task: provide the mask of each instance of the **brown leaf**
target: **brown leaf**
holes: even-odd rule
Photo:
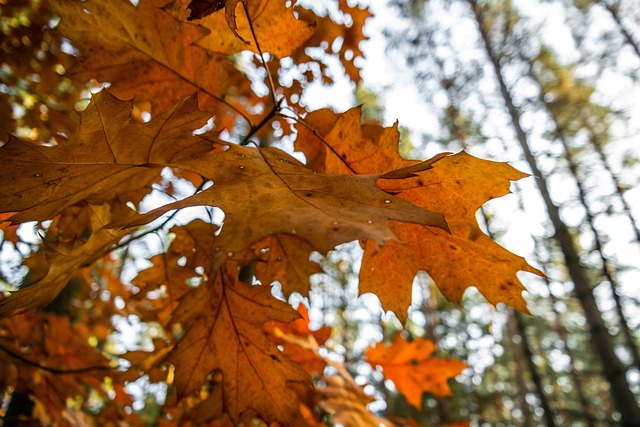
[[[40,145],[14,138],[0,148],[0,156],[3,166],[0,170],[0,181],[4,182],[0,195],[0,212],[21,211],[9,218],[15,223],[36,220],[51,219],[67,207],[82,201],[100,203],[117,198],[118,193],[125,193],[141,187],[146,193],[146,185],[158,177],[162,167],[182,157],[208,152],[211,144],[193,135],[191,131],[206,123],[209,115],[197,110],[195,97],[186,98],[164,113],[147,123],[137,123],[130,120],[131,102],[120,101],[105,90],[93,96],[91,103],[83,113],[79,132],[74,138],[52,147]]]
[[[392,380],[399,392],[404,395],[409,403],[419,409],[422,409],[422,394],[427,392],[439,397],[453,396],[447,381],[460,373],[469,366],[455,359],[440,359],[430,357],[436,348],[432,341],[424,339],[417,339],[409,343],[397,333],[391,345],[387,346],[379,342],[375,347],[369,348],[366,353],[366,360],[373,366],[377,365],[381,367],[386,378]]]
[[[148,321],[158,321],[162,326],[167,326],[180,298],[194,288],[188,284],[188,280],[197,277],[209,277],[213,275],[213,259],[216,225],[197,219],[183,226],[175,226],[169,231],[176,235],[166,252],[155,256],[149,260],[154,264],[149,268],[141,271],[132,282],[141,289],[139,294],[134,297],[143,320]],[[203,267],[203,275],[196,272],[196,267]],[[185,260],[184,265],[180,260]]]
[[[219,265],[226,257],[232,257],[266,236],[285,233],[299,236],[321,252],[325,252],[342,243],[366,237],[382,244],[394,237],[387,225],[389,220],[406,221],[447,228],[441,216],[416,207],[412,204],[379,190],[376,184],[379,175],[330,175],[316,174],[287,153],[273,148],[259,149],[214,142],[214,151],[207,155],[173,163],[177,167],[197,172],[215,183],[211,187],[191,197],[155,209],[129,222],[114,224],[128,227],[147,223],[171,210],[198,205],[218,206],[225,212],[225,221],[215,249]]]
[[[255,276],[260,282],[266,285],[276,281],[281,283],[283,292],[286,298],[293,292],[298,292],[303,295],[308,295],[310,287],[309,279],[311,275],[322,271],[320,265],[308,259],[314,248],[305,241],[295,236],[283,234],[266,237],[252,246],[260,261],[255,266]]]
[[[277,300],[271,296],[269,287],[248,285],[235,280],[236,270],[221,269],[209,282],[191,291],[182,298],[172,321],[182,325],[187,332],[166,360],[176,366],[175,386],[180,398],[200,389],[212,371],[221,370],[223,379],[223,397],[226,411],[234,423],[258,414],[267,421],[276,421],[286,425],[304,425],[299,409],[299,405],[291,388],[297,386],[311,387],[310,379],[299,366],[287,359],[267,337],[262,330],[262,325],[270,319],[288,323],[296,318],[296,312],[287,304]]]
[[[365,21],[373,15],[367,8],[361,9],[357,6],[351,7],[346,0],[338,0],[339,9],[343,14],[341,23],[332,20],[330,16],[318,17],[313,15],[317,22],[317,27],[313,35],[293,56],[296,63],[315,62],[309,55],[309,47],[314,47],[322,49],[328,54],[336,54],[344,67],[348,77],[356,83],[360,80],[359,69],[355,64],[356,60],[362,59],[363,55],[360,44],[368,38],[362,33]],[[334,51],[334,42],[338,39],[343,40],[338,51]],[[307,11],[299,8],[298,12],[301,16],[305,16]],[[345,23],[349,18],[352,22],[351,26]]]
[[[293,5],[287,8],[284,1],[248,0],[244,1],[234,0],[226,3],[224,16],[220,11],[201,20],[199,24],[209,29],[211,33],[196,44],[210,51],[229,55],[248,50],[258,53],[245,10],[247,8],[259,44],[262,51],[271,53],[279,58],[289,56],[300,47],[313,35],[315,28],[315,20],[298,19],[294,16]]]

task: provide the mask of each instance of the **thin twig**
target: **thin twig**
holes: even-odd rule
[[[274,109],[277,110],[279,109],[279,104],[276,99],[276,91],[274,82],[263,53],[255,33],[252,21],[248,11],[246,3],[242,2],[252,35],[254,41],[261,60],[267,74],[271,95],[272,101],[274,105]]]
[[[127,246],[134,241],[138,240],[145,236],[158,231],[164,228],[177,214],[182,208],[176,210],[159,225],[144,232],[138,235],[130,237],[130,238],[118,244],[113,246],[108,252],[109,253],[121,248]],[[209,181],[205,179],[201,184],[197,187],[192,196],[196,194],[203,189],[204,185]]]
[[[251,128],[251,130],[239,144],[244,146],[248,144],[251,137],[267,123],[278,113],[277,106],[274,106],[272,110],[261,120],[259,124]]]
[[[88,367],[73,369],[64,369],[52,367],[45,366],[31,360],[16,352],[5,347],[0,345],[0,351],[1,351],[7,354],[11,357],[18,360],[27,365],[46,371],[56,374],[79,374],[96,371],[103,371],[116,369],[114,367],[106,366],[100,366]]]

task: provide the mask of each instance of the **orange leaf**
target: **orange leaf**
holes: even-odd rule
[[[70,71],[70,75],[83,80],[96,79],[102,82],[111,82],[110,91],[119,97],[126,98],[136,97],[137,101],[150,101],[154,112],[161,112],[178,100],[197,91],[203,96],[199,99],[202,106],[210,102],[212,97],[221,98],[227,96],[232,88],[244,80],[244,76],[222,55],[216,55],[195,44],[209,34],[209,30],[200,26],[178,20],[149,0],[141,0],[137,6],[115,0],[92,0],[88,2],[75,2],[55,0],[53,4],[61,16],[60,31],[71,40],[83,55]]]
[[[360,125],[360,108],[354,108],[343,114],[336,114],[328,110],[320,110],[310,114],[305,120],[323,136],[327,146],[315,135],[305,129],[301,129],[295,146],[306,154],[310,166],[316,170],[329,173],[377,173],[393,170],[379,180],[381,188],[428,210],[443,213],[451,229],[451,234],[427,226],[393,223],[390,226],[399,239],[380,248],[369,242],[364,243],[365,253],[360,273],[360,291],[378,294],[384,308],[393,310],[402,322],[406,319],[406,310],[411,301],[411,288],[417,270],[425,270],[430,274],[445,297],[454,302],[459,303],[466,288],[475,285],[492,304],[503,302],[526,313],[526,304],[522,296],[523,287],[516,275],[520,270],[542,275],[521,258],[503,248],[483,233],[477,224],[475,213],[485,201],[508,194],[511,181],[528,176],[506,164],[479,159],[464,152],[453,155],[443,153],[424,163],[401,158],[398,152],[399,133],[397,127],[383,128],[374,124]]]
[[[288,56],[301,46],[313,35],[316,23],[312,20],[299,19],[294,16],[293,5],[287,8],[284,1],[251,0],[245,1],[227,1],[224,14],[220,11],[200,20],[199,24],[210,30],[210,34],[199,41],[197,45],[214,52],[229,55],[248,50],[258,53],[244,7],[246,6],[259,44],[262,51],[271,53],[279,58]],[[228,26],[224,24],[225,20]]]
[[[8,212],[6,213],[0,213],[0,229],[2,232],[2,239],[0,244],[6,241],[11,242],[15,244],[20,240],[17,234],[18,225],[12,225],[9,219],[15,212]]]
[[[373,366],[380,366],[386,378],[392,380],[399,392],[403,394],[409,403],[420,410],[422,406],[422,394],[427,392],[439,397],[453,396],[447,381],[459,374],[469,366],[455,359],[440,359],[430,357],[436,348],[432,341],[424,339],[417,339],[409,343],[397,333],[390,347],[379,342],[375,347],[368,349],[365,356],[367,361]]]
[[[327,327],[323,327],[316,331],[309,330],[309,317],[307,309],[303,304],[299,304],[298,311],[302,317],[290,323],[286,323],[271,321],[264,325],[264,330],[269,333],[270,339],[283,348],[283,353],[291,359],[302,366],[308,373],[313,374],[313,373],[322,374],[327,361],[319,354],[319,345],[324,344],[331,334],[331,328]]]
[[[169,110],[147,123],[136,123],[130,120],[132,103],[118,100],[106,90],[93,96],[90,104],[81,116],[80,130],[74,138],[52,147],[39,145],[14,138],[0,148],[0,156],[3,166],[0,170],[0,180],[3,184],[3,191],[0,197],[0,208],[2,212],[21,211],[9,218],[15,223],[36,220],[51,219],[65,208],[82,201],[89,202],[117,199],[117,195],[139,188],[146,190],[145,186],[159,175],[162,167],[183,156],[207,153],[211,144],[191,134],[194,129],[205,124],[209,115],[196,109],[197,101],[194,97],[186,98]]]
[[[108,205],[89,205],[84,208],[89,211],[90,219],[90,234],[86,240],[77,239],[66,242],[45,242],[45,251],[49,268],[45,276],[36,283],[12,293],[7,297],[0,299],[0,316],[12,314],[18,311],[44,306],[53,301],[64,288],[75,272],[83,266],[90,265],[105,254],[111,246],[120,240],[127,233],[121,230],[107,229],[103,227],[114,218],[114,210]]]
[[[218,265],[225,259],[237,255],[251,244],[273,234],[291,234],[307,241],[314,249],[324,253],[342,243],[367,237],[381,244],[395,237],[387,227],[389,220],[405,221],[432,225],[447,229],[441,215],[432,213],[380,190],[376,184],[379,175],[327,175],[315,173],[290,155],[276,148],[257,149],[215,141],[212,153],[195,158],[172,162],[171,165],[199,173],[215,183],[211,187],[195,195],[136,216],[134,220],[112,224],[127,227],[145,224],[171,210],[191,206],[204,205],[220,207],[225,213],[225,221],[214,250]]]

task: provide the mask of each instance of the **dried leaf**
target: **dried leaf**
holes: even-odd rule
[[[309,257],[314,248],[305,241],[295,236],[284,234],[279,234],[265,238],[252,246],[260,261],[256,264],[255,273],[256,278],[266,285],[278,280],[281,284],[283,292],[287,298],[292,292],[298,292],[303,295],[308,295],[310,286],[309,277],[314,274],[323,271],[317,262],[309,261]]]
[[[10,315],[16,312],[38,307],[43,307],[55,299],[78,269],[91,264],[103,256],[110,247],[124,236],[126,232],[119,230],[111,230],[102,228],[113,219],[111,206],[107,205],[94,206],[89,204],[91,233],[87,240],[74,240],[67,242],[44,242],[49,269],[45,276],[36,283],[12,293],[7,297],[0,299],[0,316]]]
[[[191,134],[193,130],[206,123],[209,115],[197,110],[195,97],[188,97],[148,123],[137,123],[130,120],[132,103],[119,100],[105,90],[93,96],[91,103],[83,113],[79,132],[74,138],[52,147],[40,145],[14,138],[0,148],[0,158],[4,166],[0,170],[0,181],[4,182],[0,195],[0,212],[20,211],[10,218],[13,223],[51,219],[67,207],[79,202],[100,203],[116,199],[118,195],[139,188],[146,193],[147,184],[158,177],[162,167],[184,156],[196,155],[209,151],[211,144]]]
[[[311,387],[310,379],[299,366],[287,359],[267,337],[262,330],[262,325],[270,319],[288,323],[296,318],[296,312],[287,304],[277,300],[271,296],[269,287],[248,285],[237,281],[234,274],[235,270],[229,271],[222,269],[210,282],[191,291],[182,298],[173,318],[174,322],[182,325],[187,332],[166,360],[176,366],[175,386],[180,398],[200,389],[214,369],[221,371],[223,380],[223,396],[226,412],[234,422],[242,421],[258,414],[267,421],[276,421],[285,425],[304,425],[292,387]]]
[[[163,111],[179,100],[197,91],[200,95],[200,106],[208,105],[214,98],[224,98],[244,80],[244,76],[223,56],[214,54],[196,46],[197,42],[209,34],[209,30],[200,26],[178,20],[149,0],[142,0],[136,5],[116,0],[91,0],[87,2],[78,2],[54,0],[53,5],[61,16],[60,31],[74,43],[82,55],[68,75],[83,80],[96,79],[102,82],[110,82],[110,92],[123,99],[134,97],[139,101],[150,101],[153,113]],[[217,109],[209,107],[212,112]]]
[[[387,225],[389,220],[406,221],[432,225],[447,229],[441,216],[424,210],[378,189],[376,182],[378,175],[330,175],[316,174],[291,156],[275,148],[259,149],[214,142],[214,150],[208,155],[173,163],[177,167],[200,173],[214,183],[211,187],[193,196],[161,207],[139,216],[135,220],[113,225],[132,226],[144,224],[171,210],[198,205],[218,206],[225,212],[225,222],[217,239],[218,245],[215,249],[218,263],[241,252],[248,245],[273,234],[291,234],[306,240],[316,250],[325,252],[342,243],[363,238],[369,238],[381,244],[394,238]]]
[[[315,30],[315,20],[298,19],[294,16],[293,5],[287,8],[284,1],[249,0],[245,1],[233,0],[226,3],[224,16],[220,11],[201,20],[199,24],[209,29],[211,33],[196,44],[213,52],[229,55],[248,50],[258,53],[245,10],[245,6],[249,13],[255,34],[263,52],[271,53],[279,58],[289,56],[312,36]],[[224,20],[228,25],[229,29],[223,24]]]

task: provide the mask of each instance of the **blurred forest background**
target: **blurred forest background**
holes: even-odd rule
[[[409,332],[434,339],[443,353],[463,359],[471,366],[460,382],[455,400],[429,399],[424,419],[436,424],[456,420],[467,413],[474,425],[566,426],[638,425],[640,388],[639,328],[640,238],[639,140],[640,108],[640,4],[634,1],[590,0],[535,1],[413,0],[390,2],[382,24],[387,55],[395,67],[388,81],[381,77],[373,84],[390,121],[399,116],[401,124],[411,123],[413,145],[405,148],[408,155],[419,156],[441,150],[467,150],[477,156],[508,162],[536,177],[511,184],[515,195],[490,203],[479,213],[489,234],[545,271],[548,280],[525,278],[532,317],[499,307],[496,311],[471,292],[459,309],[444,301],[426,275],[415,278],[418,286]],[[421,112],[418,119],[402,118],[401,101]],[[400,101],[393,102],[394,89],[387,84],[395,78],[394,87],[404,86]],[[375,71],[364,70],[365,85],[375,79]],[[403,403],[391,400],[390,411],[402,407]],[[362,89],[360,102],[367,100]],[[371,110],[372,116],[385,113]]]
[[[347,103],[363,103],[367,118],[405,124],[402,151],[408,157],[425,158],[437,152],[467,150],[476,156],[505,161],[534,176],[511,185],[515,194],[489,203],[478,213],[487,233],[546,273],[546,281],[524,276],[531,316],[489,305],[477,292],[468,292],[460,308],[445,301],[425,273],[416,276],[413,306],[405,329],[410,336],[434,339],[442,356],[457,357],[471,366],[452,385],[456,396],[445,400],[424,395],[424,410],[418,414],[382,375],[363,362],[363,353],[372,342],[391,336],[403,327],[392,314],[384,314],[371,294],[357,298],[358,244],[349,244],[320,259],[324,272],[315,276],[309,305],[313,326],[332,325],[334,333],[326,346],[332,357],[344,362],[359,383],[370,382],[365,390],[378,398],[370,407],[387,417],[412,415],[423,425],[443,425],[468,419],[473,426],[640,426],[640,220],[640,138],[640,4],[634,0],[394,0],[370,3],[375,14],[364,30],[371,39],[364,52],[387,63],[363,63],[363,80]],[[74,130],[67,114],[87,90],[60,78],[75,49],[51,34],[34,31],[50,21],[45,2],[1,0],[2,64],[0,71],[0,113],[2,127],[26,138]],[[144,346],[154,330],[128,319],[116,319],[112,346]],[[134,409],[153,415],[164,391],[152,384],[136,383],[129,390],[138,397]],[[26,275],[21,261],[3,245],[1,271],[6,290]],[[120,254],[132,270],[141,268],[137,260],[158,252],[157,243],[141,239]],[[11,50],[28,43],[33,48],[33,58],[11,55]],[[327,88],[315,88],[305,98],[310,105]],[[12,70],[35,67],[33,74],[12,74]]]

